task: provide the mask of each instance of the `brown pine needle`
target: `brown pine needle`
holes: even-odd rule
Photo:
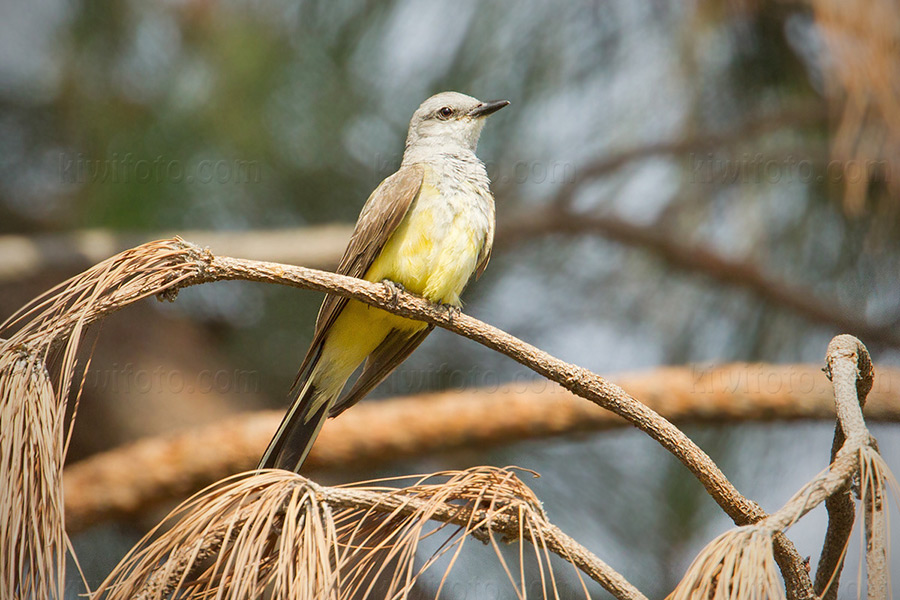
[[[62,511],[62,471],[63,413],[58,404],[42,361],[33,356],[3,352],[0,356],[0,423],[3,429],[0,438],[0,475],[4,484],[0,486],[0,549],[0,598],[63,598],[64,562],[67,544]]]
[[[6,515],[0,524],[0,545],[4,558],[0,563],[0,598],[62,598],[65,578],[65,559],[69,544],[65,532],[62,483],[62,471],[67,439],[64,416],[72,387],[80,394],[81,384],[73,386],[79,346],[84,328],[93,321],[136,300],[161,291],[196,272],[191,257],[195,255],[177,239],[143,245],[115,256],[52,289],[0,324],[0,458],[0,479],[7,484],[0,487],[0,514]],[[61,348],[58,380],[53,384],[45,365],[53,352]]]
[[[881,456],[874,448],[867,446],[860,450],[859,491],[860,505],[856,522],[860,521],[859,512],[863,514],[864,532],[861,542],[865,539],[865,549],[868,599],[891,597],[890,544],[889,494],[893,496],[895,504],[900,502],[900,485]],[[862,579],[861,574],[857,585],[861,587]]]
[[[458,551],[468,537],[494,544],[503,564],[496,538],[519,545],[519,571],[522,579],[513,585],[517,596],[524,598],[524,543],[534,544],[536,552],[553,551],[569,559],[550,538],[554,535],[536,497],[511,470],[482,466],[465,471],[435,473],[401,489],[379,486],[326,488],[287,471],[263,471],[236,476],[198,494],[177,508],[126,557],[96,592],[97,599],[193,597],[258,598],[265,592],[282,599],[407,599],[418,579],[443,556]],[[537,562],[546,597],[559,598],[548,555],[546,560]],[[431,556],[421,557],[420,540],[441,533],[447,538]],[[453,556],[440,580],[445,583],[456,561]],[[619,597],[643,598],[639,593]]]
[[[668,600],[779,600],[786,597],[773,557],[773,542],[771,534],[752,525],[725,532],[708,544],[695,559],[682,580],[670,596]]]

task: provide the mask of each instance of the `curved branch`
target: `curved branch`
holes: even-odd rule
[[[783,507],[759,522],[759,526],[781,531],[821,503],[828,497],[839,492],[848,486],[853,475],[858,472],[860,464],[860,451],[870,445],[870,436],[864,420],[857,394],[857,384],[860,377],[859,365],[871,363],[867,350],[855,337],[847,335],[841,335],[834,338],[828,346],[826,361],[826,374],[833,380],[837,418],[846,439],[827,471],[805,486]]]
[[[752,523],[765,518],[766,514],[759,505],[740,494],[709,456],[675,426],[610,382],[586,369],[565,362],[494,327],[463,314],[432,304],[426,300],[406,293],[397,294],[395,290],[385,285],[307,268],[215,256],[183,241],[184,248],[193,249],[192,270],[170,287],[172,294],[180,287],[221,280],[245,280],[282,284],[328,292],[351,298],[401,316],[428,322],[468,338],[505,355],[576,394],[622,417],[655,440],[682,462],[695,476],[721,508],[739,525]],[[803,598],[812,597],[812,584],[799,554],[787,538],[779,535],[776,539],[777,557],[791,593]]]
[[[873,379],[872,365],[868,352],[859,340],[849,335],[838,335],[829,343],[826,359],[826,373],[833,383],[835,406],[839,425],[846,440],[827,469],[800,489],[782,508],[754,524],[722,534],[701,551],[685,578],[680,582],[673,597],[693,597],[697,594],[719,596],[719,590],[724,588],[726,597],[738,598],[734,591],[755,583],[771,561],[770,551],[753,549],[754,541],[775,539],[804,515],[833,495],[842,493],[858,476],[860,493],[867,512],[866,532],[867,550],[868,598],[885,598],[887,594],[885,563],[885,517],[881,501],[887,479],[882,471],[886,468],[868,431],[862,414],[861,399],[872,387]]]
[[[691,440],[672,424],[613,384],[586,369],[562,361],[498,329],[468,316],[405,293],[398,294],[394,287],[307,268],[214,256],[211,252],[177,239],[146,244],[111,258],[62,286],[66,291],[57,298],[53,296],[41,298],[12,317],[1,328],[12,327],[29,319],[28,324],[7,342],[15,346],[50,348],[82,330],[89,324],[150,294],[172,300],[181,287],[222,280],[244,280],[265,282],[317,290],[349,297],[398,315],[428,322],[469,338],[510,357],[552,381],[624,418],[657,441],[679,459],[697,478],[713,498],[737,524],[749,524],[765,518],[766,514],[758,505],[740,494],[711,459]],[[798,552],[784,536],[775,539],[777,556],[791,596],[812,598],[812,585]]]
[[[855,506],[848,489],[830,495],[825,501],[828,518],[825,540],[817,567],[814,588],[817,594],[824,600],[836,600],[838,592],[845,548],[851,534],[855,518]],[[856,383],[859,406],[863,408],[874,383],[874,369],[867,351],[860,343],[862,350],[858,354],[858,362],[859,376]],[[845,443],[846,438],[840,417],[836,421],[830,460],[834,462],[838,452]]]
[[[505,332],[462,313],[456,313],[407,293],[397,293],[385,285],[312,269],[217,256],[198,249],[198,262],[204,263],[198,275],[186,278],[177,284],[177,288],[220,280],[245,280],[282,284],[328,292],[351,298],[401,316],[428,322],[468,338],[505,355],[576,394],[622,417],[649,435],[679,459],[700,481],[721,507],[740,525],[760,520],[764,514],[760,507],[740,494],[710,458],[683,433],[672,424],[607,380],[585,369],[565,362]]]

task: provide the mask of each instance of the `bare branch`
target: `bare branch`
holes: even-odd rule
[[[814,588],[817,594],[824,600],[836,600],[839,587],[845,552],[855,520],[855,506],[850,494],[849,487],[830,496],[824,501],[828,515],[828,522],[825,538],[817,567]],[[830,460],[833,462],[845,439],[839,422],[836,424]]]
[[[826,499],[825,503],[828,516],[828,524],[822,550],[816,572],[814,591],[825,600],[836,600],[838,591],[845,552],[855,520],[855,506],[850,494],[849,484],[846,489],[833,494]],[[861,410],[864,406],[874,383],[874,370],[867,351],[859,354],[859,376],[856,383],[858,400]],[[836,420],[830,459],[832,463],[846,439],[840,420]],[[872,421],[872,414],[867,417]],[[883,377],[891,375],[886,372]]]
[[[886,593],[885,544],[886,535],[882,499],[887,474],[882,471],[883,461],[880,457],[863,419],[862,408],[865,396],[873,386],[874,374],[869,353],[859,340],[849,335],[841,335],[834,338],[829,345],[826,358],[826,371],[834,384],[836,412],[845,440],[828,470],[803,488],[781,509],[757,525],[775,530],[783,530],[830,496],[841,493],[848,487],[855,476],[859,477],[864,509],[871,513],[867,521],[869,598],[884,598]]]
[[[722,535],[701,552],[672,596],[682,599],[693,590],[713,591],[724,584],[726,590],[741,590],[751,580],[755,581],[767,568],[769,557],[767,553],[759,550],[759,535],[775,537],[829,497],[846,489],[857,476],[860,481],[860,493],[864,505],[869,502],[872,515],[868,542],[873,545],[867,553],[870,598],[884,598],[886,593],[885,546],[875,547],[887,539],[881,499],[890,476],[865,425],[858,395],[871,389],[873,373],[868,352],[858,339],[848,335],[841,335],[834,338],[829,345],[826,358],[826,372],[833,383],[838,420],[846,440],[827,470],[803,487],[778,511],[750,526],[737,529]],[[728,580],[719,581],[719,573],[723,573],[726,564],[730,564]],[[756,540],[756,550],[744,552]],[[736,598],[733,592],[729,597]]]
[[[4,327],[10,327],[37,313],[24,332],[16,332],[16,344],[24,345],[58,343],[93,321],[153,292],[172,299],[180,287],[221,280],[246,280],[282,284],[334,293],[352,298],[402,316],[429,322],[469,338],[506,355],[575,393],[621,416],[656,440],[680,460],[698,479],[713,498],[737,524],[747,524],[765,518],[766,514],[758,505],[740,494],[711,459],[679,429],[605,379],[585,369],[564,362],[498,329],[465,315],[450,311],[408,294],[398,294],[387,286],[307,268],[221,257],[180,240],[147,244],[110,259],[69,284],[85,292],[69,299],[39,301],[36,306],[14,316]],[[776,537],[776,552],[790,592],[798,591],[798,597],[812,597],[812,585],[799,554],[786,538]],[[105,287],[90,291],[97,282],[112,276],[129,282],[126,286]],[[132,260],[157,265],[156,270],[131,271],[128,266]],[[59,303],[87,308],[58,315]]]
[[[311,269],[216,256],[205,252],[198,262],[205,263],[197,277],[182,279],[177,288],[210,281],[238,279],[283,284],[329,292],[354,299],[398,315],[427,322],[461,335],[508,356],[571,391],[621,416],[655,439],[682,461],[698,478],[726,512],[738,521],[750,522],[760,517],[762,511],[757,505],[739,494],[708,456],[673,425],[608,381],[590,371],[562,361],[498,329],[462,313],[457,314],[408,293],[395,294],[384,285]]]
[[[767,516],[759,505],[740,494],[718,467],[697,445],[675,426],[613,384],[586,369],[564,362],[496,328],[463,314],[457,314],[409,294],[397,294],[387,286],[305,268],[213,256],[210,252],[197,255],[195,260],[201,264],[199,276],[185,277],[177,287],[218,280],[238,279],[283,284],[325,291],[352,298],[402,316],[428,322],[463,336],[504,354],[552,381],[624,418],[659,443],[683,463],[697,478],[716,502],[738,524],[750,524]],[[812,597],[812,584],[799,554],[786,538],[776,537],[776,550],[789,590],[801,590],[798,597]]]
[[[837,417],[846,439],[828,470],[800,490],[785,506],[758,523],[758,527],[767,527],[774,531],[782,531],[833,494],[838,493],[848,485],[860,466],[860,452],[869,446],[870,436],[865,424],[857,394],[857,381],[860,365],[870,361],[865,347],[853,336],[841,335],[834,338],[829,345],[826,360],[826,372],[832,380],[834,386]]]

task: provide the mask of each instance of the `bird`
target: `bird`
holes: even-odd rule
[[[509,104],[509,100],[482,101],[458,92],[441,92],[425,100],[412,114],[400,168],[380,183],[363,206],[337,273],[391,285],[396,293],[402,290],[459,311],[461,294],[473,275],[478,279],[490,260],[495,228],[495,208],[486,166],[474,153],[487,117]],[[382,381],[418,347],[435,326],[402,317],[351,299],[327,294],[318,313],[313,338],[291,389],[292,404],[260,460],[259,469],[275,468],[299,472],[326,419],[336,416],[356,403]],[[347,381],[365,360],[361,373],[346,392]]]

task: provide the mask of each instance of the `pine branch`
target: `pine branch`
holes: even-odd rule
[[[245,280],[287,285],[343,295],[399,315],[431,323],[469,338],[506,355],[584,398],[619,415],[660,443],[690,470],[724,511],[738,524],[749,524],[765,518],[766,514],[757,504],[741,495],[709,457],[679,429],[613,384],[588,370],[564,362],[498,329],[465,315],[405,293],[398,293],[393,287],[307,268],[222,257],[178,239],[146,244],[111,258],[54,290],[4,323],[0,330],[7,330],[26,322],[0,349],[15,348],[19,352],[45,354],[54,346],[67,343],[67,354],[72,356],[84,326],[151,294],[172,300],[181,287],[222,280]],[[789,540],[779,534],[775,539],[776,553],[791,597],[812,598],[812,585],[801,558]]]
[[[759,505],[740,494],[718,467],[697,445],[675,426],[607,380],[585,369],[565,362],[492,326],[406,293],[400,293],[388,286],[307,268],[215,256],[194,246],[193,261],[199,269],[195,276],[184,276],[179,283],[171,288],[174,293],[179,287],[222,280],[245,280],[280,284],[333,293],[360,301],[398,315],[430,323],[468,338],[505,355],[574,393],[622,417],[662,445],[689,469],[723,510],[739,525],[752,523],[765,518],[766,514]],[[787,537],[777,536],[776,553],[790,592],[798,598],[813,598],[812,584],[799,553]]]
[[[537,499],[512,470],[481,466],[464,471],[453,471],[418,477],[417,483],[403,488],[322,486],[295,473],[278,470],[245,473],[217,483],[177,508],[118,565],[92,596],[103,600],[191,596],[206,597],[215,592],[243,597],[260,597],[266,589],[273,597],[346,599],[371,596],[365,586],[381,579],[392,592],[385,596],[405,598],[419,576],[445,554],[458,551],[469,537],[493,546],[497,557],[506,568],[497,540],[519,545],[519,586],[524,589],[523,544],[533,545],[542,581],[547,580],[555,598],[559,593],[548,553],[553,552],[594,579],[618,600],[647,600],[618,573],[549,521]],[[414,566],[420,539],[445,535],[438,549],[419,566]],[[432,521],[456,526],[442,530],[428,527]],[[455,561],[450,560],[444,574],[445,580]]]
[[[841,335],[834,338],[829,345],[826,357],[826,373],[833,383],[837,418],[845,439],[827,470],[801,488],[782,508],[754,524],[726,532],[707,546],[697,557],[685,577],[672,595],[673,600],[700,597],[740,598],[740,590],[753,589],[763,597],[780,598],[781,594],[772,578],[771,560],[772,554],[771,541],[813,509],[834,495],[840,494],[858,480],[858,493],[866,513],[868,598],[884,598],[887,594],[887,578],[885,557],[887,534],[883,502],[885,487],[890,484],[897,486],[897,481],[892,479],[867,428],[862,414],[861,399],[872,387],[873,375],[871,360],[865,347],[853,336]]]

